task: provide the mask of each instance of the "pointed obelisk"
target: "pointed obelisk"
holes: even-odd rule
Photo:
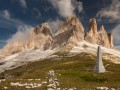
[[[99,45],[98,47],[97,56],[97,60],[96,65],[94,69],[95,72],[100,73],[104,73],[105,72],[105,68],[103,64],[102,59],[101,47]]]

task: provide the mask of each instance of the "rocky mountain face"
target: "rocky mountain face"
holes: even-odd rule
[[[77,17],[73,16],[74,17],[70,17],[64,21],[66,22],[63,23],[63,25],[61,25],[53,39],[53,43],[51,45],[52,49],[57,48],[58,48],[62,51],[64,51],[65,49],[65,51],[70,49],[77,44],[77,42],[83,41],[84,39],[84,29],[81,23]]]
[[[98,44],[102,45],[102,46],[110,48],[110,45],[109,38],[105,29],[103,25],[102,25],[99,32],[99,37]]]
[[[99,43],[98,42],[98,38],[99,40],[98,35],[99,37],[97,26],[96,19],[94,18],[90,20],[89,29],[89,31],[87,33],[86,31],[85,40],[93,44]]]
[[[87,33],[86,31],[86,35],[83,26],[77,17],[74,16],[67,18],[62,25],[61,24],[55,36],[53,36],[50,28],[48,24],[49,23],[43,23],[42,25],[35,27],[35,29],[29,33],[29,39],[26,41],[17,41],[13,43],[9,43],[2,49],[2,53],[3,55],[7,55],[23,51],[27,49],[35,49],[39,48],[44,50],[51,49],[56,49],[61,51],[65,51],[69,50],[75,46],[76,46],[78,42],[86,41],[93,44],[100,44],[102,46],[109,48],[113,48],[114,46],[113,42],[113,38],[112,33],[107,34],[107,33],[103,25],[101,27],[99,31],[98,31],[96,19],[94,18],[90,20],[89,29]]]
[[[43,48],[46,43],[46,42],[50,41],[48,42],[52,41],[52,35],[51,30],[48,24],[47,23],[43,23],[42,25],[35,27],[35,29],[29,33],[29,39],[26,41],[22,40],[13,42],[11,44],[11,42],[6,45],[2,50],[2,52],[3,56],[4,56],[16,53],[29,49],[35,49],[39,48],[43,49]]]
[[[48,41],[51,42],[52,40],[53,39],[51,30],[48,24],[49,23],[43,23],[42,25],[35,28],[34,31],[32,39],[31,37],[32,40],[30,41],[32,41],[34,45],[32,46],[36,49],[37,48],[42,48],[42,50],[44,46]]]
[[[99,31],[98,30],[96,20],[95,18],[94,18],[90,20],[89,30],[86,34],[85,36],[85,40],[89,42],[90,43],[94,44],[98,44],[104,47],[111,48],[115,47],[114,46],[113,42],[113,38],[112,33],[107,34],[107,33],[103,25],[101,27]]]
[[[110,48],[114,48],[113,37],[112,33],[108,33],[108,37],[110,45]]]

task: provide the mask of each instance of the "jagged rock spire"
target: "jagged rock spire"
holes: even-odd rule
[[[90,20],[89,30],[92,30],[94,34],[95,34],[99,33],[97,31],[97,23],[95,18],[91,19]]]
[[[99,32],[99,37],[98,44],[103,46],[106,47],[110,48],[110,45],[107,33],[103,25],[102,25]]]
[[[108,37],[110,45],[110,48],[114,48],[113,40],[113,36],[112,33],[108,33]]]
[[[102,25],[100,29],[100,31],[106,32],[105,27],[104,29],[104,25]]]
[[[98,42],[98,35],[97,26],[96,19],[94,18],[92,19],[90,19],[89,29],[88,32],[85,37],[85,40],[93,44],[97,44]]]
[[[100,73],[104,73],[105,72],[105,68],[102,61],[102,55],[101,48],[102,47],[98,46],[97,55],[96,65],[94,69],[95,72]]]
[[[114,47],[112,34],[107,34],[107,33],[103,25],[100,27],[100,31],[97,30],[97,23],[95,18],[91,19],[90,20],[89,29],[85,36],[85,40],[89,42],[90,43],[94,44],[98,44],[105,47],[110,48]]]
[[[38,48],[46,50],[51,48],[52,49],[56,48],[60,50],[62,48],[63,51],[67,49],[69,50],[74,47],[74,46],[78,44],[78,42],[82,42],[84,40],[88,41],[89,43],[96,44],[100,44],[102,46],[109,48],[113,48],[114,46],[113,41],[113,37],[111,33],[110,32],[107,36],[107,33],[103,25],[101,27],[99,32],[98,33],[97,23],[95,18],[91,19],[89,25],[89,29],[85,36],[84,28],[79,19],[75,16],[71,16],[66,19],[63,24],[62,23],[58,29],[58,33],[53,36],[50,28],[48,24],[49,23],[44,23],[39,26],[35,27],[35,29],[29,33],[29,40],[25,42],[19,41],[15,42],[11,44],[9,42],[2,50],[4,54],[4,51],[6,56],[6,53],[11,54],[23,51],[27,49]]]
[[[32,47],[33,46],[35,48],[42,48],[43,50],[43,48],[47,42],[48,40],[51,44],[53,38],[52,35],[51,29],[48,24],[48,22],[47,24],[46,22],[42,24],[34,29],[34,33],[36,33],[31,37],[31,41],[29,41],[33,43]]]
[[[26,42],[20,41],[15,42],[11,43],[13,44],[9,43],[2,49],[2,52],[4,56],[16,53],[23,51],[27,49],[35,49],[40,48],[38,49],[43,49],[44,45],[45,47],[46,42],[52,42],[52,38],[53,40],[51,30],[48,24],[47,23],[43,23],[42,25],[36,27],[33,31],[29,33],[29,38]]]
[[[45,34],[46,35],[51,35],[52,37],[52,32],[50,27],[49,27],[48,23],[44,22],[46,23],[41,24],[41,25],[36,27],[34,30],[35,34],[37,35],[41,33]]]
[[[79,42],[84,40],[84,30],[83,26],[77,17],[73,16],[68,18],[67,18],[63,24],[63,26],[62,24],[54,38],[54,41],[52,47],[54,48],[58,47],[62,49],[61,52],[63,49],[63,51],[68,49],[68,50],[78,43]]]
[[[69,17],[66,19],[65,19],[64,23],[60,26],[56,34],[57,35],[71,29],[75,27],[79,28],[82,33],[84,33],[84,28],[80,21],[77,17],[73,15],[74,16]]]

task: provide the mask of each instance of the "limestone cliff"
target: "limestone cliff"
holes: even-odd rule
[[[3,55],[4,56],[19,52],[24,51],[28,49],[36,49],[38,48],[43,50],[50,49],[56,49],[62,51],[68,51],[73,48],[73,47],[77,45],[78,42],[86,41],[93,44],[100,44],[102,46],[109,48],[113,48],[114,46],[113,42],[113,38],[112,33],[107,34],[107,33],[103,25],[101,27],[99,31],[98,30],[96,19],[94,18],[90,20],[89,28],[88,33],[87,31],[85,36],[85,33],[84,28],[79,19],[75,16],[71,16],[66,19],[63,24],[59,26],[59,28],[57,32],[54,36],[52,34],[51,29],[48,24],[49,23],[44,23],[39,26],[35,27],[35,29],[34,30],[29,32],[29,39],[28,37],[27,41],[22,40],[18,40],[14,42],[10,43],[9,43],[1,50]]]
[[[110,48],[110,45],[107,33],[103,25],[102,25],[99,32],[99,37],[98,44],[108,48]]]
[[[98,42],[98,36],[97,23],[95,18],[91,19],[90,20],[89,29],[87,33],[86,32],[85,40],[93,44],[97,44]]]
[[[89,29],[87,33],[86,31],[85,40],[88,42],[94,44],[98,44],[104,47],[111,48],[113,48],[114,47],[113,42],[113,40],[112,33],[108,34],[107,33],[103,25],[101,26],[100,31],[98,31],[96,19],[94,18],[90,20]]]
[[[67,18],[63,24],[63,26],[62,24],[58,31],[53,40],[52,47],[53,48],[59,48],[63,50],[64,52],[64,50],[68,50],[74,46],[79,42],[84,40],[84,29],[81,23],[77,17],[74,16]]]
[[[47,23],[43,23],[42,25],[35,27],[35,29],[33,31],[29,32],[29,39],[26,41],[22,40],[18,41],[20,40],[16,41],[12,42],[13,43],[9,42],[2,50],[2,52],[3,56],[4,56],[16,53],[29,49],[35,49],[39,48],[43,49],[44,46],[48,40],[51,41],[52,39],[52,35],[51,30],[48,24]]]
[[[108,33],[108,37],[110,45],[110,48],[114,48],[113,37],[112,33]]]

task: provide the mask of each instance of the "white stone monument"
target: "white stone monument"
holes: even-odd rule
[[[103,64],[102,59],[101,47],[99,46],[98,45],[97,57],[96,66],[94,67],[94,71],[98,73],[104,73],[105,72],[105,68]]]

